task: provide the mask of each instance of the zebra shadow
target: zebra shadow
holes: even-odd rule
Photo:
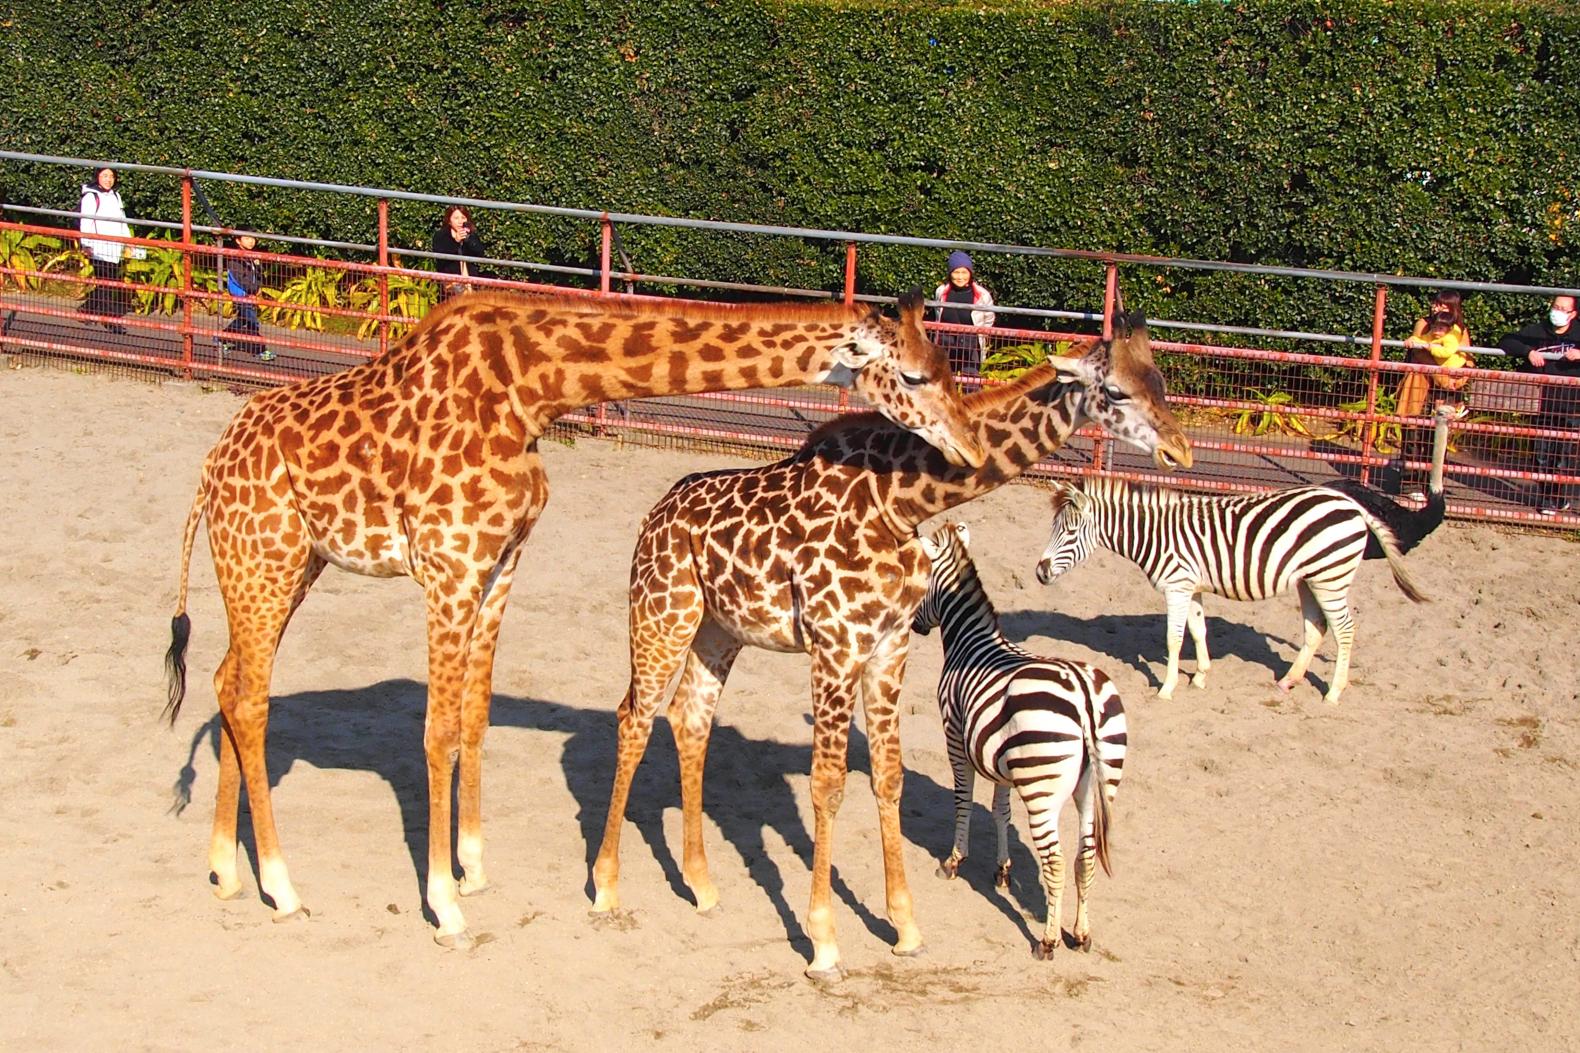
[[[417,899],[422,902],[427,875],[428,807],[426,763],[422,747],[427,686],[400,678],[353,690],[303,692],[271,700],[268,758],[269,783],[274,787],[299,761],[314,767],[371,772],[389,785],[399,808]],[[813,949],[786,894],[784,874],[765,843],[765,832],[773,830],[809,871],[812,864],[812,838],[801,816],[792,779],[807,779],[811,766],[810,733],[804,745],[752,739],[727,724],[714,726],[707,761],[703,811],[735,851],[775,909],[788,941],[807,958]],[[512,728],[561,734],[560,767],[574,800],[589,870],[584,890],[591,900],[590,866],[602,839],[616,757],[617,721],[614,709],[587,709],[535,698],[495,694],[491,711],[492,729]],[[665,810],[679,806],[679,767],[666,720],[659,720],[633,783],[626,818],[637,829],[677,897],[691,898],[662,826]],[[952,838],[951,790],[914,771],[907,773],[901,807],[906,838],[930,851]],[[203,748],[217,758],[221,722],[216,712],[192,734],[186,759],[175,780],[171,813],[179,814],[192,802],[197,780],[195,758]],[[892,944],[898,933],[854,894],[835,868],[832,890],[874,937]],[[866,736],[853,727],[848,760],[851,778],[871,773]],[[257,857],[246,794],[242,795],[238,834],[257,880]],[[860,821],[849,808],[842,810],[841,822]]]
[[[1089,620],[1055,611],[1025,610],[1000,613],[1000,625],[1005,637],[1031,650],[1052,650],[1051,657],[1067,657],[1039,642],[1028,643],[1032,637],[1046,637],[1056,641],[1079,645],[1129,667],[1144,675],[1153,688],[1161,686],[1161,674],[1167,664],[1167,617],[1160,594],[1157,614],[1111,614]],[[1206,620],[1207,647],[1214,662],[1228,655],[1269,670],[1275,676],[1283,672],[1299,645],[1281,637],[1272,637],[1240,623],[1209,615]],[[1181,666],[1187,670],[1194,669],[1194,649],[1188,630],[1181,651]],[[1288,648],[1291,654],[1281,654],[1271,645],[1276,642]],[[1287,598],[1297,612],[1299,601],[1292,592]],[[1308,671],[1307,680],[1317,683],[1314,673]]]

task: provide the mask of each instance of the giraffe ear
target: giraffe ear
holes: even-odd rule
[[[1061,356],[1050,359],[1050,363],[1053,367],[1058,378],[1061,382],[1089,385],[1097,380],[1097,366],[1086,357],[1065,357]]]

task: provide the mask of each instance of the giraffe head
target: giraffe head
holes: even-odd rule
[[[1096,503],[1081,485],[1058,481],[1055,485],[1053,500],[1053,522],[1051,536],[1036,567],[1036,576],[1040,583],[1048,585],[1056,578],[1085,560],[1098,545]]]
[[[969,564],[969,531],[965,523],[947,524],[932,536],[922,536],[919,541],[931,561],[931,570],[927,592],[913,619],[912,630],[925,635],[942,623],[944,610],[955,590],[963,566]]]
[[[914,433],[939,450],[951,465],[980,468],[987,458],[954,383],[945,352],[930,341],[923,327],[923,299],[920,289],[913,289],[899,300],[899,319],[887,318],[876,308],[854,332],[850,340],[835,350],[840,367],[854,373],[852,385],[858,394],[889,420]]]
[[[1080,412],[1110,434],[1152,454],[1159,467],[1165,470],[1190,466],[1193,459],[1190,444],[1166,403],[1163,377],[1154,364],[1144,316],[1138,312],[1114,318],[1114,336],[1098,344],[1083,357],[1054,359],[1055,367],[1064,381],[1079,384],[1084,390]]]

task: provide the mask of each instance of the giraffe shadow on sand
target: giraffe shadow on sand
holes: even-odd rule
[[[1166,616],[1160,594],[1157,614],[1105,615],[1096,619],[1085,619],[1055,611],[1027,610],[1000,612],[1000,624],[1005,638],[1051,657],[1073,657],[1060,651],[1059,644],[1066,643],[1082,646],[1142,673],[1154,690],[1162,685],[1161,675],[1152,668],[1155,664],[1160,670],[1166,661]],[[1213,664],[1230,655],[1250,665],[1266,668],[1273,679],[1286,667],[1299,644],[1268,635],[1240,623],[1213,616],[1207,616],[1207,637]],[[1188,634],[1181,655],[1183,662],[1194,662],[1194,652]],[[1315,671],[1308,671],[1306,681],[1320,687]],[[1289,650],[1281,655],[1272,644],[1281,643]],[[1046,637],[1056,642],[1051,646],[1031,637]]]
[[[300,762],[318,768],[371,772],[388,784],[397,802],[419,900],[427,880],[428,810],[426,763],[420,750],[395,748],[393,744],[422,742],[427,691],[423,683],[399,678],[352,690],[305,692],[272,698],[267,771],[273,788]],[[786,896],[785,876],[764,838],[771,829],[809,872],[812,865],[812,837],[798,805],[795,780],[810,777],[811,746],[750,738],[724,723],[713,730],[707,765],[706,813],[776,910],[788,940],[805,955],[813,945]],[[615,709],[589,709],[528,697],[499,694],[493,698],[491,727],[561,734],[560,764],[568,789],[575,799],[589,869],[599,844],[608,807],[617,740]],[[635,779],[627,818],[651,850],[675,896],[691,898],[664,830],[665,810],[680,808],[678,761],[666,721],[660,721]],[[936,858],[952,838],[952,790],[913,771],[907,773],[902,807],[907,817],[907,838]],[[213,786],[199,786],[195,762],[200,749],[217,758],[220,725],[217,712],[192,733],[187,758],[175,779],[171,812],[176,815]],[[875,938],[893,943],[894,928],[865,905],[835,872],[832,890]],[[850,778],[865,777],[870,771],[866,737],[854,728],[850,750]],[[962,872],[962,877],[1026,927],[993,889],[990,867],[981,874]],[[245,796],[238,833],[257,881],[257,855]],[[1016,839],[1011,846],[1021,873],[1036,873],[1032,854]],[[514,808],[491,821],[496,826],[517,822]],[[981,830],[991,830],[991,818],[982,818]],[[583,887],[591,900],[591,876]]]

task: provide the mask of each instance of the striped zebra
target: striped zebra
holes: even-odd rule
[[[1415,603],[1427,599],[1406,574],[1401,558],[1441,523],[1445,508],[1440,482],[1436,483],[1425,508],[1414,512],[1356,481],[1345,480],[1246,496],[1203,496],[1109,480],[1088,480],[1079,485],[1060,484],[1055,493],[1052,536],[1036,568],[1038,580],[1046,585],[1101,547],[1136,562],[1167,601],[1168,666],[1158,696],[1170,699],[1177,683],[1179,659],[1185,628],[1190,627],[1198,662],[1192,685],[1202,687],[1210,666],[1200,594],[1205,591],[1237,600],[1259,600],[1298,589],[1304,623],[1304,644],[1278,686],[1285,692],[1301,681],[1327,627],[1332,629],[1339,649],[1325,700],[1335,704],[1346,686],[1355,625],[1346,595],[1363,559],[1386,558],[1398,587]]]
[[[1044,933],[1033,954],[1039,959],[1049,959],[1060,943],[1064,873],[1058,823],[1063,804],[1073,796],[1079,818],[1080,844],[1075,866],[1077,899],[1073,943],[1085,952],[1091,949],[1088,897],[1096,859],[1109,874],[1109,811],[1121,780],[1127,740],[1124,708],[1115,686],[1103,672],[1086,663],[1038,657],[1005,640],[967,549],[969,534],[961,523],[922,541],[933,563],[929,588],[912,626],[924,634],[939,625],[944,647],[944,665],[938,696],[954,782],[955,834],[952,852],[939,868],[939,877],[953,878],[967,855],[973,787],[978,773],[995,784],[993,812],[997,833],[996,886],[1008,888],[1010,788],[1013,784],[1027,810],[1032,843],[1038,855],[1047,911]]]

